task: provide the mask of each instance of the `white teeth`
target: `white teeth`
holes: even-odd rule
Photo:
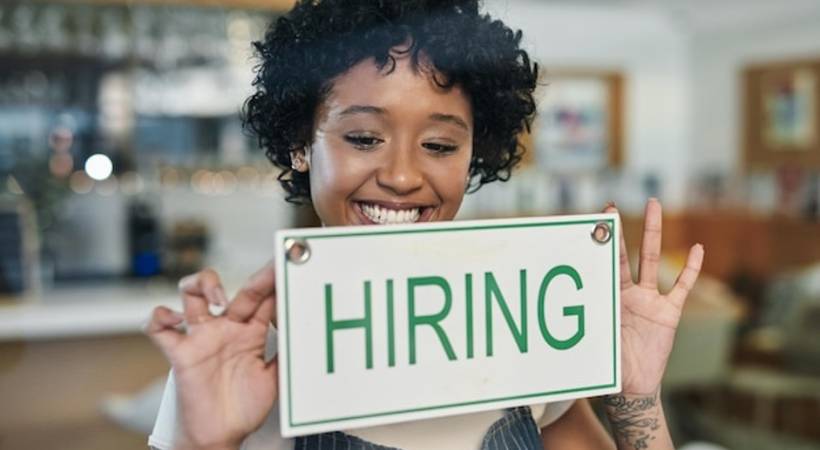
[[[416,222],[420,216],[420,208],[407,209],[403,210],[394,210],[382,207],[378,205],[361,203],[360,205],[363,213],[372,221],[379,224],[400,224]]]

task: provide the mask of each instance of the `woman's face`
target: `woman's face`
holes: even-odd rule
[[[465,192],[472,151],[473,119],[468,99],[458,85],[446,91],[438,87],[426,71],[415,71],[408,56],[394,55],[396,62],[394,71],[379,70],[372,59],[361,62],[334,80],[331,92],[317,113],[314,140],[306,155],[313,206],[325,226],[397,223],[453,220]]]

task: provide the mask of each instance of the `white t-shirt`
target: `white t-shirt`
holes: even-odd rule
[[[497,410],[453,416],[347,430],[343,432],[376,444],[408,450],[429,450],[445,448],[449,450],[475,450],[479,448],[486,432],[493,423],[503,417],[503,411]],[[163,450],[172,450],[177,425],[176,414],[176,396],[174,379],[172,372],[168,379],[155,425],[148,442],[149,446]],[[242,444],[241,450],[293,450],[295,440],[282,438],[279,429],[279,420],[278,407],[275,405],[260,428],[248,436]],[[571,400],[530,406],[535,422],[540,429],[555,421],[567,411],[574,401]],[[276,351],[276,331],[271,327],[266,348],[266,358],[270,359]]]

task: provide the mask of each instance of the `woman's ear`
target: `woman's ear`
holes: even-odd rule
[[[299,172],[304,173],[309,170],[309,165],[308,158],[306,155],[306,151],[303,147],[303,149],[292,150],[290,153],[291,159],[291,166],[293,170]]]

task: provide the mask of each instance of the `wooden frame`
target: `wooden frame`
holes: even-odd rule
[[[530,156],[525,159],[524,166],[536,163],[544,170],[562,172],[586,172],[621,166],[624,158],[624,77],[620,72],[612,71],[575,69],[561,69],[550,71],[542,76],[537,94],[539,105],[538,115],[533,127],[533,135],[524,139]],[[601,112],[604,116],[604,155],[589,158],[585,161],[571,162],[573,156],[566,151],[564,155],[556,154],[554,140],[545,137],[545,128],[550,126],[551,104],[550,89],[558,89],[565,83],[589,83],[601,85],[605,93],[604,105]]]
[[[748,67],[743,73],[743,150],[746,168],[770,168],[788,165],[810,168],[820,168],[820,59],[763,64]]]

